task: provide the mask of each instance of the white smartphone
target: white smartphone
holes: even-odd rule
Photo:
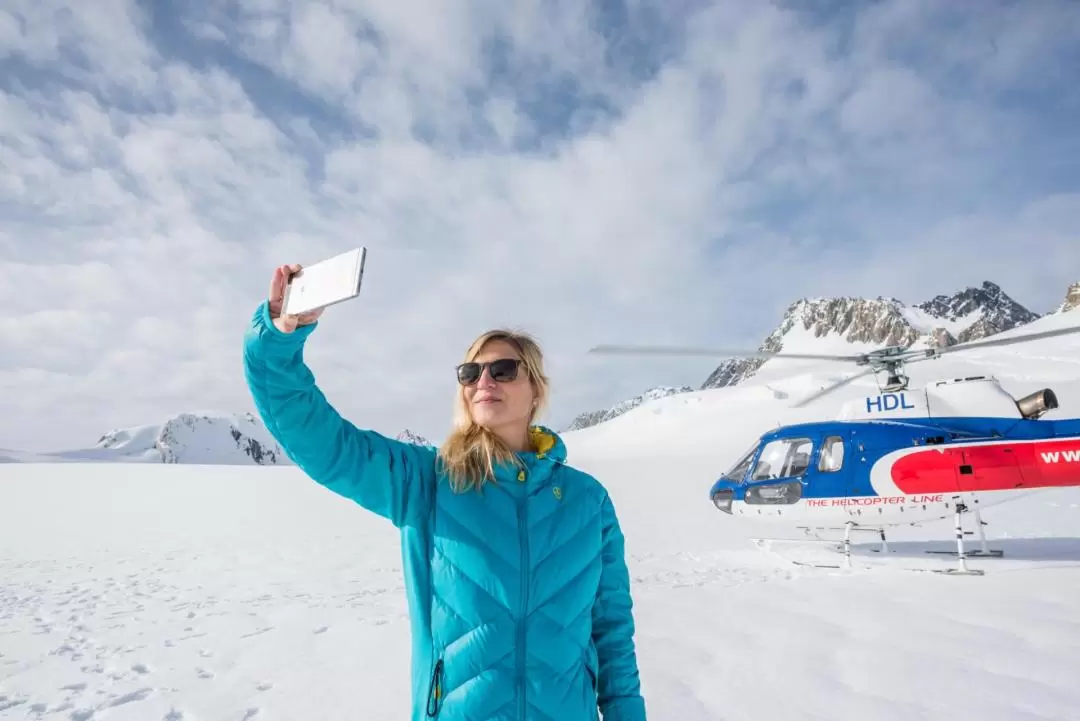
[[[330,306],[356,297],[360,291],[366,258],[366,247],[359,247],[303,268],[289,279],[284,292],[282,313],[288,315],[295,315]]]

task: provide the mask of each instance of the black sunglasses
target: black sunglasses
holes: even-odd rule
[[[468,386],[476,383],[480,378],[485,367],[489,369],[491,378],[497,382],[511,382],[517,378],[518,370],[521,360],[512,358],[503,358],[483,363],[475,362],[467,362],[457,366],[457,377],[460,384]]]

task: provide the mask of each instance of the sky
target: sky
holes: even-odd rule
[[[913,303],[990,279],[1035,313],[1051,311],[1080,273],[1080,5],[1073,1],[899,0],[856,3],[675,0],[600,1],[239,0],[232,2],[5,0],[0,12],[0,448],[31,450],[89,447],[108,429],[158,422],[187,411],[252,412],[240,356],[243,334],[279,263],[310,263],[360,245],[369,249],[361,296],[327,311],[304,354],[328,398],[354,424],[394,435],[404,428],[439,439],[451,422],[455,366],[474,337],[491,326],[531,331],[544,347],[554,395],[544,423],[559,429],[581,412],[609,406],[655,385],[700,385],[717,363],[707,358],[630,360],[586,355],[593,344],[630,342],[757,347],[793,301],[806,296],[891,296]]]

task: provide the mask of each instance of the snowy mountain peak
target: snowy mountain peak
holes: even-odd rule
[[[430,447],[434,445],[424,437],[414,433],[408,429],[405,429],[396,436],[396,440],[417,445]]]
[[[564,431],[566,432],[583,429],[615,418],[649,401],[667,397],[675,394],[694,391],[694,389],[688,386],[675,387],[671,386],[659,386],[648,389],[643,393],[628,400],[623,401],[608,409],[604,410],[586,412],[578,415]]]
[[[220,412],[200,413],[181,413],[161,423],[139,425],[111,430],[104,434],[93,447],[35,453],[9,452],[0,455],[0,461],[36,463],[69,462],[127,462],[212,465],[294,465],[258,418],[250,413],[236,414]]]
[[[996,284],[985,280],[980,287],[968,287],[951,296],[941,295],[912,307],[895,298],[881,297],[873,299],[847,297],[801,299],[789,307],[781,323],[759,346],[759,350],[773,352],[802,350],[813,353],[815,343],[828,337],[848,343],[874,347],[893,346],[908,347],[918,342],[939,347],[980,339],[1033,321],[1040,317],[1014,301]],[[765,359],[731,359],[720,364],[703,383],[702,389],[731,386],[750,377],[764,365]]]
[[[204,413],[181,413],[160,424],[149,424],[112,430],[104,434],[92,450],[63,452],[68,458],[77,455],[115,461],[126,460],[168,463],[241,465],[252,464],[262,465],[291,464],[288,458],[260,421],[250,413],[238,414],[208,412]]]
[[[798,301],[789,307],[780,326],[766,339],[764,350],[779,351],[783,345],[782,337],[801,323],[802,328],[809,331],[817,338],[833,333],[842,336],[849,342],[870,343],[876,345],[899,345],[910,343],[919,333],[903,315],[904,304],[897,300],[885,297],[870,299],[840,297]]]
[[[1071,285],[1066,292],[1066,297],[1062,304],[1053,312],[1057,313],[1062,313],[1071,311],[1080,308],[1080,281]]]
[[[945,320],[952,324],[963,324],[967,327],[956,334],[956,340],[961,343],[977,340],[1036,320],[1039,315],[1028,310],[1012,299],[995,283],[985,280],[980,288],[969,287],[951,296],[940,295],[914,307],[933,317]]]
[[[873,299],[840,297],[802,299],[789,306],[780,324],[759,346],[759,350],[768,352],[795,351],[790,345],[797,336],[801,336],[800,346],[831,335],[849,343],[858,343],[876,346],[909,346],[921,336],[932,338],[934,343],[947,345],[957,342],[949,333],[922,319],[914,322],[903,303],[897,299],[885,297]],[[703,389],[724,387],[733,385],[751,376],[764,365],[766,359],[731,359],[723,362],[712,372],[702,385]]]

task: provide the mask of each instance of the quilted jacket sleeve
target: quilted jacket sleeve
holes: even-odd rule
[[[310,477],[327,488],[392,521],[396,526],[413,525],[424,516],[435,459],[434,450],[387,438],[373,431],[359,429],[340,415],[329,403],[316,385],[313,374],[303,360],[304,343],[318,324],[302,326],[286,334],[273,326],[267,302],[256,309],[244,338],[243,357],[245,377],[256,407],[269,431],[293,461]]]
[[[641,692],[634,640],[634,625],[628,568],[625,562],[624,538],[610,497],[605,496],[602,511],[604,525],[602,553],[603,567],[598,594],[593,613],[593,638],[598,660],[598,703],[604,721],[646,721],[645,705]]]

